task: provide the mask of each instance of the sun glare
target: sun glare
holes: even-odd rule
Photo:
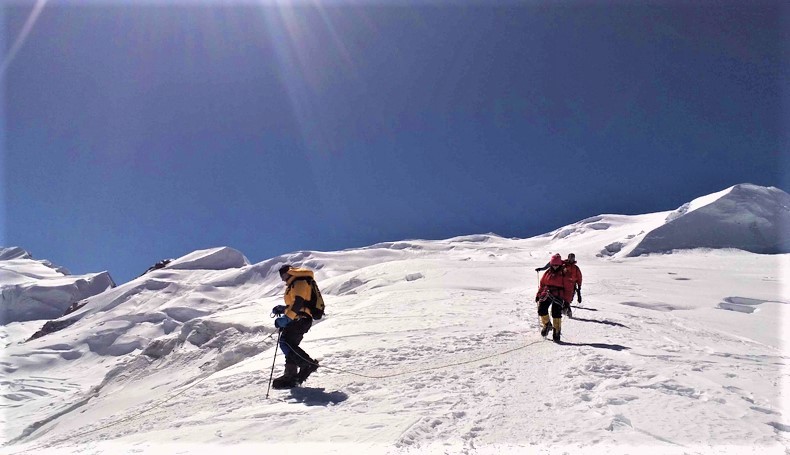
[[[0,78],[2,78],[16,55],[22,47],[25,41],[32,30],[36,22],[48,0],[37,0],[32,9],[18,36],[14,41],[2,62],[0,69]]]

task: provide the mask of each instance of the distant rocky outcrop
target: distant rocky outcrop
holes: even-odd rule
[[[171,258],[168,258],[170,259],[163,259],[159,261],[158,261],[139,276],[142,276],[153,271],[158,270],[164,268],[175,259]]]
[[[45,323],[43,327],[39,330],[34,333],[31,337],[26,340],[27,341],[33,340],[39,338],[48,334],[56,332],[65,328],[73,324],[76,320],[53,320]]]

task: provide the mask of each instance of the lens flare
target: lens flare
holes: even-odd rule
[[[4,59],[0,68],[0,78],[2,78],[16,55],[22,47],[28,36],[32,30],[34,25],[44,8],[48,0],[37,0],[33,7],[29,16],[22,28],[17,38],[12,45]]]

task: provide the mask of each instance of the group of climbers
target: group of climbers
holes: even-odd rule
[[[561,338],[562,315],[566,314],[569,318],[572,317],[571,303],[575,294],[578,304],[582,302],[581,290],[582,280],[581,269],[576,265],[575,254],[570,253],[565,261],[559,254],[553,255],[547,265],[543,267],[535,268],[536,272],[546,270],[540,281],[538,292],[535,297],[535,301],[538,305],[538,313],[540,320],[540,334],[545,337],[551,330],[553,340],[559,342]],[[551,312],[551,319],[549,315],[549,308]]]
[[[285,372],[271,382],[275,389],[290,388],[302,383],[319,367],[319,363],[298,346],[311,327],[314,319],[320,319],[323,313],[323,300],[315,283],[313,271],[305,268],[299,268],[286,264],[279,268],[279,276],[286,286],[284,297],[285,305],[276,305],[271,312],[276,315],[275,326],[280,330],[279,345],[285,356]],[[534,301],[538,303],[538,313],[540,320],[540,334],[545,337],[551,330],[554,341],[559,342],[561,336],[562,314],[572,317],[571,302],[576,294],[578,303],[582,302],[581,290],[582,276],[580,269],[576,264],[575,256],[572,252],[564,261],[559,254],[553,255],[546,266],[534,269],[538,272],[546,270],[540,281],[540,285]],[[321,303],[316,307],[317,298]]]

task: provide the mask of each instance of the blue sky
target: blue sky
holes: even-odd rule
[[[335,250],[409,238],[437,239],[491,231],[507,237],[529,237],[601,213],[639,214],[672,209],[694,198],[745,182],[788,189],[786,86],[788,8],[781,2],[704,2],[694,8],[677,3],[569,2],[417,2],[303,2],[298,6],[216,2],[104,6],[99,2],[47,2],[2,74],[3,92],[3,200],[2,245],[20,247],[79,273],[109,270],[118,283],[134,278],[159,259],[179,256],[198,249],[227,245],[242,251],[253,262],[296,250]],[[15,2],[2,8],[4,61],[29,22],[34,2]]]

